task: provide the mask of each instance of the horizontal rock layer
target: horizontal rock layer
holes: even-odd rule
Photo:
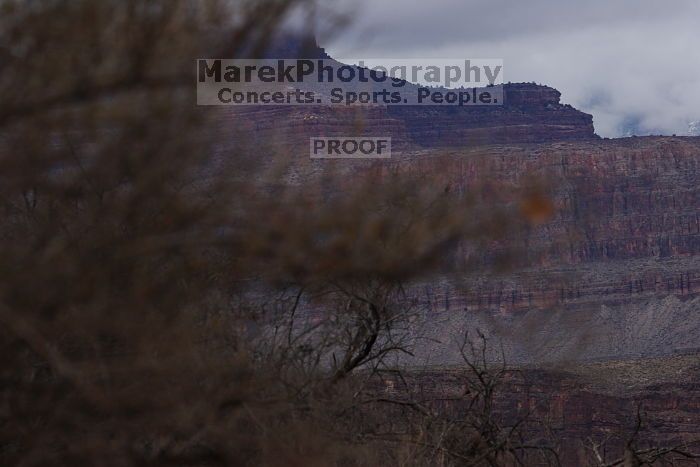
[[[258,144],[275,142],[286,146],[307,149],[310,137],[339,136],[373,136],[392,137],[396,147],[430,148],[437,147],[460,147],[499,143],[528,143],[554,141],[595,139],[592,117],[560,102],[560,93],[552,88],[530,84],[505,84],[504,89],[505,105],[460,107],[451,105],[435,106],[381,106],[377,105],[333,106],[299,105],[277,106],[233,106],[223,108],[218,117],[219,123],[229,128],[229,136],[244,137]]]

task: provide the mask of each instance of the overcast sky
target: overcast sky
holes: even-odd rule
[[[598,135],[611,137],[629,134],[688,134],[690,123],[700,119],[700,0],[365,0],[353,1],[353,21],[343,35],[333,38],[319,38],[332,56],[380,58],[503,58],[505,81],[533,81],[555,87],[562,92],[562,101],[592,114]]]

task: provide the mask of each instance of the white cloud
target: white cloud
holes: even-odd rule
[[[593,114],[597,132],[603,136],[619,136],[631,129],[638,133],[686,134],[691,121],[700,120],[700,55],[697,50],[700,40],[700,3],[695,0],[676,0],[663,3],[650,0],[589,0],[585,2],[561,0],[435,0],[419,3],[412,0],[376,0],[354,5],[355,21],[346,33],[332,41],[327,47],[332,56],[406,57],[503,58],[506,81],[532,81],[553,86],[562,92],[564,102]]]

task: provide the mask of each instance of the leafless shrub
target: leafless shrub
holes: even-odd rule
[[[617,436],[610,435],[600,440],[589,439],[586,446],[590,454],[591,464],[603,467],[612,467],[619,466],[624,467],[661,466],[696,466],[700,464],[700,454],[693,452],[693,447],[686,444],[682,444],[670,446],[656,446],[641,440],[644,429],[642,406],[637,406],[636,414],[633,427],[628,431]]]

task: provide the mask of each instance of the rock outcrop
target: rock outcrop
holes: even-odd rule
[[[312,105],[226,107],[222,110],[220,119],[246,131],[245,135],[253,141],[272,142],[307,149],[310,137],[339,136],[374,136],[391,137],[402,148],[471,147],[489,144],[518,143],[530,143],[597,139],[593,127],[592,116],[560,103],[560,92],[550,87],[523,83],[504,85],[505,104],[497,106],[418,106],[396,105],[318,106]]]
[[[245,137],[255,142],[277,142],[288,148],[292,145],[304,149],[308,148],[309,138],[328,136],[375,136],[392,137],[399,147],[425,148],[478,146],[484,144],[529,143],[596,139],[592,116],[560,102],[561,93],[551,87],[527,83],[509,83],[503,85],[503,105],[460,106],[450,105],[384,105],[322,106],[309,104],[280,106],[234,106],[224,108],[219,117],[221,121],[245,130]],[[301,58],[324,59],[326,64],[338,66],[342,64],[333,60],[313,37],[283,36],[272,42],[261,58]],[[406,83],[403,91],[416,88],[416,84]],[[321,85],[322,94],[330,90]]]

